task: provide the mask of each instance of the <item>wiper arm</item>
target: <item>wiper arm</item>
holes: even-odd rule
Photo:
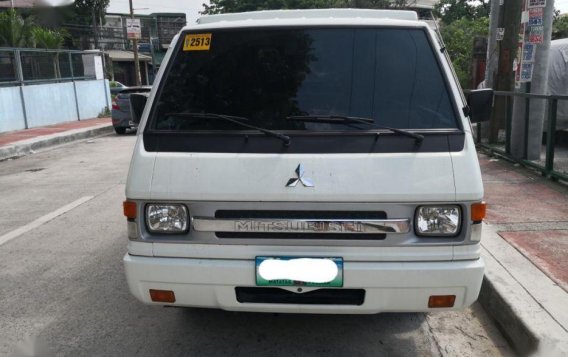
[[[417,134],[401,129],[378,125],[374,123],[374,119],[370,118],[364,118],[348,116],[334,115],[305,115],[303,116],[290,116],[286,118],[287,120],[309,122],[320,122],[336,124],[363,124],[371,126],[378,129],[387,130],[402,135],[414,138],[418,142],[416,143],[421,143],[425,137],[423,135]]]
[[[261,132],[268,136],[274,137],[279,139],[283,141],[285,146],[290,146],[291,140],[289,136],[267,129],[246,123],[249,119],[244,117],[235,116],[213,113],[185,112],[178,113],[168,113],[164,116],[185,117],[189,117],[199,119],[218,119],[233,123],[241,126],[247,128]]]

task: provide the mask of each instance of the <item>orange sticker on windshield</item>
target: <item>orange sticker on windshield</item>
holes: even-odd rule
[[[201,51],[210,49],[212,33],[207,33],[205,34],[190,34],[186,35],[183,48],[184,51]]]

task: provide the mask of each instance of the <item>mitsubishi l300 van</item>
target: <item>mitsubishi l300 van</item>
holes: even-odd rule
[[[173,41],[149,97],[131,95],[132,112],[140,124],[127,182],[124,209],[127,220],[129,244],[124,261],[129,290],[138,300],[149,304],[217,308],[235,311],[368,314],[390,311],[422,311],[462,309],[477,300],[485,267],[480,255],[481,223],[485,213],[482,182],[470,123],[487,119],[493,96],[491,89],[473,92],[467,100],[463,95],[439,37],[426,23],[418,21],[416,13],[407,11],[331,9],[327,10],[270,11],[206,16],[182,30]]]

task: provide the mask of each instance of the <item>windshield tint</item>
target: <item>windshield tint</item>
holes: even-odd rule
[[[322,29],[233,29],[207,32],[199,50],[187,50],[182,42],[166,75],[152,114],[151,128],[161,130],[244,130],[233,123],[217,120],[193,120],[190,115],[170,115],[177,113],[214,113],[248,118],[250,124],[273,130],[370,130],[366,126],[290,121],[285,117],[297,115],[336,115],[372,118],[377,125],[406,129],[426,129],[457,128],[457,122],[446,84],[426,34],[423,29],[363,28],[326,28]]]

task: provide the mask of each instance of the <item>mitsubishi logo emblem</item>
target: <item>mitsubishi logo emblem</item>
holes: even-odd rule
[[[295,171],[297,177],[290,178],[287,182],[286,187],[294,187],[299,183],[297,182],[301,182],[304,187],[314,187],[314,185],[311,179],[305,176],[305,171],[302,164],[299,164]]]

